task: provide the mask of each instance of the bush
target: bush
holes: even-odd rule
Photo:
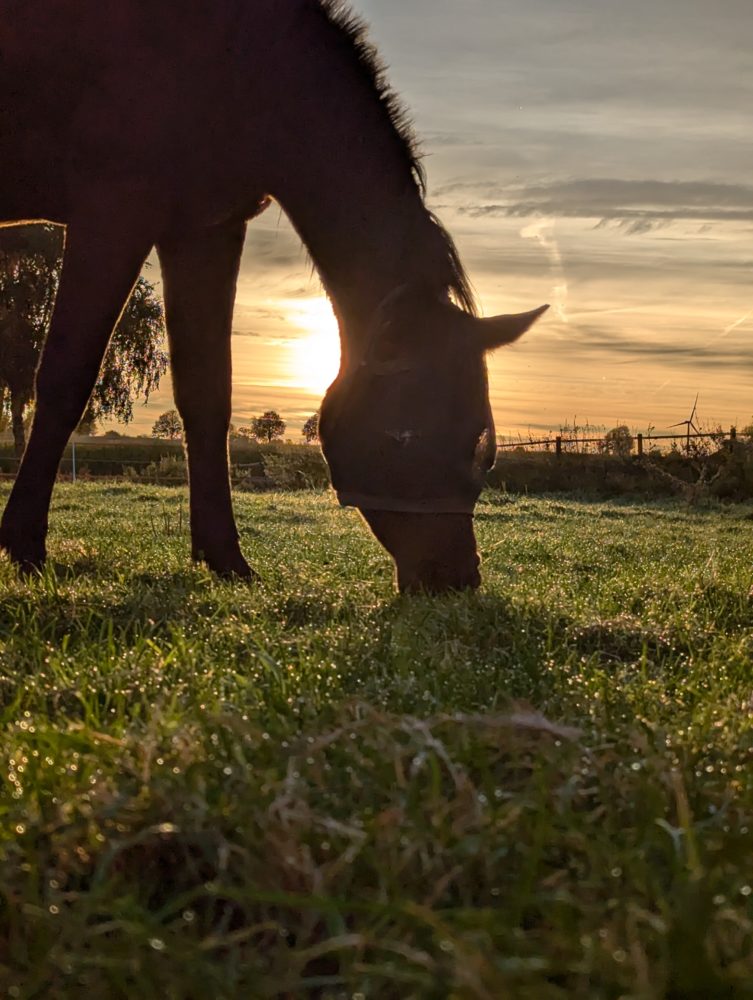
[[[328,469],[319,450],[304,446],[291,446],[280,450],[266,450],[263,454],[263,469],[269,484],[269,488],[285,490],[316,489],[326,488],[330,483]]]
[[[653,450],[644,458],[613,455],[563,454],[559,458],[550,453],[500,452],[488,478],[488,485],[518,493],[577,493],[599,497],[631,496],[680,496],[692,502],[708,497],[740,501],[753,498],[753,441],[727,442],[711,454],[684,454],[676,449],[663,454]]]
[[[607,432],[604,441],[604,450],[609,454],[613,454],[625,458],[630,456],[632,452],[634,441],[629,429],[626,425],[620,425]]]
[[[671,496],[679,492],[678,480],[690,482],[698,478],[689,468],[675,471],[680,475],[659,476],[647,461],[636,458],[582,453],[564,453],[559,457],[547,452],[525,453],[500,452],[494,467],[488,475],[487,484],[493,488],[501,488],[516,493],[578,493],[602,498],[629,495]]]
[[[708,477],[708,488],[711,495],[722,499],[745,500],[753,498],[753,441],[749,440],[742,441],[738,440],[729,444],[711,457],[709,464],[711,473]]]
[[[187,464],[183,456],[162,456],[159,460],[150,464],[139,474],[138,478],[143,481],[167,484],[186,484],[188,480]]]

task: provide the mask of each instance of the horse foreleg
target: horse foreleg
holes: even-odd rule
[[[65,254],[55,309],[36,377],[36,409],[29,440],[0,527],[0,546],[8,552],[12,560],[26,568],[40,567],[44,561],[49,506],[60,458],[72,432],[80,421],[95,383],[107,343],[152,243],[132,221],[126,223],[104,210],[70,221],[67,229]]]
[[[228,433],[231,411],[231,368],[230,339],[235,290],[245,234],[245,222],[237,222],[159,242],[157,247],[162,269],[175,400],[184,425],[190,488],[190,517],[193,558],[204,560],[213,571],[225,576],[254,576],[241,552],[232,507],[228,468]]]

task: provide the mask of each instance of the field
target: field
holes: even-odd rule
[[[58,487],[51,522],[50,566],[41,577],[21,581],[5,562],[0,563],[2,796],[0,800],[0,997],[171,1000],[254,998],[541,1000],[556,998],[753,997],[753,516],[749,507],[689,509],[674,501],[589,503],[485,494],[477,514],[485,577],[484,592],[438,600],[394,596],[391,565],[353,512],[340,511],[324,492],[237,496],[243,542],[263,580],[254,587],[222,583],[189,563],[184,489],[80,483]]]

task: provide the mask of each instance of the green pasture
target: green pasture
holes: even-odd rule
[[[0,561],[0,774],[0,997],[176,1000],[316,997],[337,1000],[514,1000],[753,997],[753,515],[749,506],[690,508],[675,501],[594,503],[485,494],[476,523],[484,562],[483,592],[440,599],[396,597],[390,563],[353,512],[338,510],[328,493],[239,494],[236,501],[244,547],[262,578],[255,587],[221,582],[189,562],[186,490],[131,484],[74,484],[58,487],[51,519],[50,565],[40,577],[23,579]]]

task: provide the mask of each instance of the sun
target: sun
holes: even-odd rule
[[[290,367],[292,380],[302,387],[322,395],[337,375],[340,362],[340,347],[338,325],[329,301],[325,296],[306,299],[284,300],[280,303],[290,324],[305,332],[290,343]]]

